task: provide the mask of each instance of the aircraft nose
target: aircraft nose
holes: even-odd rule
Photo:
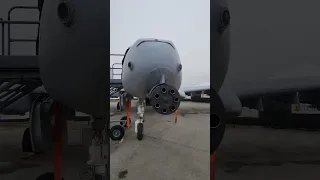
[[[166,83],[167,81],[171,81],[173,80],[175,75],[171,70],[172,69],[166,68],[157,68],[155,69],[148,74],[147,79],[148,79],[147,82],[150,82],[152,84],[156,83],[156,84],[160,83],[161,79],[164,75]],[[155,81],[157,82],[154,82]]]
[[[177,84],[179,84],[179,79],[180,77],[175,68],[171,68],[167,67],[165,68],[161,67],[163,68],[157,68],[152,71],[149,73],[148,73],[144,82],[146,83],[146,91],[148,91],[156,85],[160,83],[165,83],[171,86],[176,87]]]

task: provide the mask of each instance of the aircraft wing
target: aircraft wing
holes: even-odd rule
[[[209,91],[210,91],[210,84],[208,83],[209,84],[204,84],[193,86],[188,87],[184,88],[183,87],[183,91],[187,94],[189,94],[193,92]]]
[[[185,97],[186,99],[186,95],[184,91],[180,90],[179,89],[180,98],[184,99]]]
[[[228,86],[224,84],[219,91],[222,98],[227,98],[226,102],[230,102],[230,108],[233,103],[233,101],[227,99],[235,99],[235,97],[238,97],[242,104],[242,106],[256,109],[258,104],[257,101],[260,97],[276,97],[276,101],[285,103],[289,101],[289,103],[296,103],[293,99],[297,92],[299,92],[299,102],[304,103],[313,104],[320,108],[320,76],[302,76],[298,77],[278,77],[256,80],[252,81],[232,83],[232,85]],[[192,87],[186,88],[185,87],[184,92],[188,95],[193,92],[198,92],[210,90],[210,85],[200,85]]]
[[[258,101],[261,97],[265,98],[266,97],[273,102],[289,104],[302,103],[312,104],[316,107],[320,107],[320,100],[319,96],[320,90],[320,76],[303,76],[301,77],[283,77],[271,78],[257,81],[241,83],[237,83],[233,84],[233,88],[231,88],[235,93],[241,102],[243,107],[246,107],[254,109],[259,109]],[[296,93],[299,92],[299,95]]]
[[[219,91],[218,94],[224,107],[226,113],[227,112],[230,116],[230,117],[235,116],[233,117],[239,116],[242,110],[242,106],[241,103],[239,99],[233,91],[227,88],[225,87],[227,86],[222,86]],[[191,95],[191,93],[196,93],[203,92],[209,94],[210,94],[210,85],[208,82],[207,84],[195,85],[197,86],[183,88],[183,90],[187,95]],[[196,99],[193,100],[196,101],[208,102],[209,101]],[[215,100],[212,101],[215,102]],[[208,98],[203,98],[206,99]]]
[[[263,95],[267,95],[287,93],[301,91],[311,90],[315,90],[320,89],[320,76],[304,76],[302,77],[279,77],[264,79],[253,81],[242,82],[236,83],[229,87],[228,88],[233,90],[239,98],[246,98]],[[191,87],[184,88],[183,91],[187,93],[211,90],[210,89],[210,85],[208,84],[206,85],[199,85]]]
[[[242,99],[259,96],[264,96],[281,94],[298,92],[314,90],[320,90],[320,76],[305,76],[303,77],[295,77],[271,78],[263,80],[256,81],[250,82],[246,82],[238,83],[234,84],[232,89],[235,91],[237,96],[241,99]]]

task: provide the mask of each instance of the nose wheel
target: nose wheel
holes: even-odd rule
[[[145,119],[144,114],[144,109],[145,105],[144,100],[139,100],[137,115],[138,117],[135,122],[135,133],[137,133],[137,138],[139,141],[143,139],[143,124]]]
[[[145,120],[144,113],[145,102],[146,101],[139,99],[137,110],[137,115],[138,117],[135,122],[135,133],[137,134],[137,138],[139,141],[143,139],[143,124]],[[122,121],[120,123],[121,125],[119,126],[129,128],[131,123],[130,115],[131,101],[130,99],[127,99],[126,111],[126,115],[128,115],[121,118]],[[126,120],[126,123],[123,121]],[[120,127],[119,128],[120,130]]]
[[[143,139],[143,123],[138,123],[137,128],[137,138],[139,141]]]

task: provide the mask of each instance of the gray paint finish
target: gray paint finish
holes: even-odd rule
[[[320,15],[318,8],[320,2],[307,0],[302,3],[298,1],[284,1],[246,0],[242,1],[230,0],[228,2],[231,14],[231,56],[229,69],[226,80],[228,84],[238,81],[258,79],[274,76],[298,75],[302,74],[311,75],[320,75],[320,71],[318,59],[320,59],[320,52],[318,49],[320,41],[320,23],[317,19]],[[6,18],[6,14],[10,7],[18,5],[36,6],[37,0],[5,0],[0,2],[0,17]],[[16,43],[13,47],[14,54],[20,54],[29,55],[35,53],[35,43]],[[36,37],[36,27],[17,26],[11,30],[19,37]],[[37,20],[37,12],[30,11],[23,13],[16,12],[13,18],[21,20]]]
[[[320,53],[318,49],[320,41],[320,23],[317,19],[320,15],[318,8],[320,2],[316,1],[307,0],[302,3],[298,1],[265,1],[246,0],[242,1],[232,0],[228,1],[231,14],[231,59],[227,79],[228,83],[240,80],[249,80],[281,75],[296,74],[296,71],[310,75],[320,74],[319,68],[314,68],[310,70],[309,66],[318,67],[319,63]],[[0,2],[0,17],[6,18],[6,14],[10,7],[20,5],[36,6],[37,0],[5,0]],[[28,43],[24,44],[18,43],[13,47],[15,54],[35,54],[35,47],[34,43]],[[18,26],[11,31],[16,31],[14,34],[24,37],[36,37],[36,27]],[[26,12],[15,13],[14,19],[36,20],[38,12],[31,11]],[[304,70],[299,71],[301,65]]]
[[[319,49],[320,43],[320,23],[317,19],[320,15],[319,8],[320,2],[310,0],[302,1],[276,1],[254,0],[228,0],[231,13],[231,57],[228,75],[226,80],[228,84],[239,81],[247,81],[263,79],[270,77],[320,75],[319,66],[320,53]]]
[[[320,54],[318,49],[320,40],[318,33],[320,30],[320,22],[316,20],[319,17],[318,2],[308,0],[303,3],[299,2],[277,1],[260,1],[246,0],[242,1],[230,0],[228,1],[231,14],[231,57],[225,85],[240,84],[235,82],[257,82],[261,81],[261,84],[269,77],[283,78],[281,77],[315,76],[320,75],[320,70],[318,61]],[[8,8],[14,5],[36,5],[36,1],[32,0],[25,1],[17,0],[1,2],[0,9],[0,17],[5,17]],[[26,51],[31,55],[33,50],[27,51],[28,47],[13,48],[19,53]],[[36,14],[27,14],[18,18],[33,19],[37,19]],[[35,37],[36,32],[31,32],[31,30],[24,29],[20,36],[28,36],[29,31]],[[251,89],[243,85],[233,85],[240,86],[239,89]],[[309,81],[307,77],[305,81]]]
[[[161,78],[164,77],[163,82],[175,88],[176,90],[180,88],[182,76],[182,72],[177,70],[181,63],[178,52],[175,48],[174,43],[170,41],[166,40],[161,40],[155,41],[152,39],[146,38],[148,39],[140,39],[135,42],[130,48],[128,52],[125,57],[124,62],[122,74],[122,81],[124,89],[130,94],[139,98],[145,98],[146,96],[153,87],[161,83]],[[129,68],[129,63],[132,64],[132,69]]]
[[[104,10],[109,7],[109,2],[104,0],[86,1],[88,0],[78,0],[70,6],[75,9],[74,20],[75,24],[68,28],[58,19],[57,10],[58,4],[62,1],[56,0],[51,0],[44,3],[40,24],[40,43],[38,63],[39,65],[41,78],[44,86],[48,93],[55,99],[75,110],[95,116],[109,116],[108,110],[109,104],[109,97],[110,87],[108,83],[109,79],[108,71],[110,67],[108,61],[105,60],[109,58],[109,33],[109,22],[108,11]]]
[[[37,25],[11,25],[11,30],[12,38],[32,39],[36,39],[37,33]],[[37,0],[4,0],[0,2],[0,17],[7,21],[8,12],[11,7],[16,6],[37,6]],[[22,43],[18,42],[14,42],[12,43],[11,44],[11,54],[14,55],[34,55],[36,54],[35,43],[33,42],[24,42]],[[36,10],[29,10],[17,9],[12,12],[11,20],[28,21],[37,21],[38,19],[38,11]],[[8,53],[7,48],[7,26],[6,24],[5,31],[5,40],[6,44],[5,45],[5,54],[7,54]],[[2,42],[2,38],[0,35],[0,39]],[[0,29],[0,34],[1,32],[1,27]],[[0,49],[1,47],[1,42],[0,44]]]

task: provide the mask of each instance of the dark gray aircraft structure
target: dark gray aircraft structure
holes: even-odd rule
[[[0,111],[9,114],[19,113],[23,114],[32,107],[31,103],[27,106],[19,106],[25,102],[32,102],[38,98],[26,94],[32,93],[35,89],[43,84],[52,97],[70,107],[97,117],[107,115],[105,110],[108,102],[109,85],[104,83],[109,81],[106,69],[110,68],[108,62],[103,61],[111,55],[105,53],[104,48],[109,47],[108,42],[101,40],[108,35],[103,33],[107,28],[101,23],[94,23],[98,21],[104,22],[104,10],[103,5],[104,1],[93,3],[79,0],[75,5],[69,1],[50,1],[44,5],[42,14],[40,31],[39,67],[35,56],[1,56],[1,77],[8,84],[0,87],[3,92],[14,84],[20,84],[15,90],[24,93],[16,94],[9,100],[1,101]],[[217,114],[220,120],[213,124],[215,129],[224,123],[224,117],[231,114],[235,115],[240,114],[241,102],[244,106],[255,107],[259,109],[255,102],[257,98],[269,93],[271,87],[273,95],[280,94],[284,90],[281,86],[286,84],[287,79],[276,79],[262,80],[258,82],[251,82],[246,85],[236,84],[236,88],[222,87],[229,66],[230,46],[230,15],[227,2],[223,0],[211,2],[211,35],[212,40],[211,47],[211,71],[215,74],[211,78],[211,87],[205,87],[201,89],[188,89],[186,93],[202,91],[210,91],[213,104],[212,113]],[[310,85],[291,78],[290,92],[302,91],[309,96],[317,94],[317,81]],[[130,80],[125,80],[123,85],[133,94],[137,94],[141,99],[148,98],[151,88],[160,83],[162,78],[157,77],[149,88],[141,88],[139,93],[135,92],[134,86],[130,85]],[[124,71],[124,78],[131,78],[125,74],[136,72],[136,62],[131,72],[128,65],[131,58],[125,58],[126,62],[124,68],[129,69]],[[38,22],[16,22],[12,21],[1,21],[5,24],[38,24]],[[179,88],[179,78],[176,83],[167,82],[170,87]],[[217,137],[216,146],[220,142],[222,135],[218,133]],[[90,6],[95,7],[97,3],[101,3],[97,9],[86,8]],[[274,85],[266,86],[268,83],[282,81]],[[86,27],[92,29],[91,33],[87,33]],[[77,37],[87,44],[77,42]],[[38,66],[40,70],[41,78],[40,80]],[[258,88],[260,93],[255,93]],[[12,89],[6,93],[12,93]],[[314,100],[318,98],[307,98]],[[268,111],[264,107],[264,112]],[[253,84],[261,84],[256,86]]]
[[[104,83],[109,81],[109,75],[105,72],[109,65],[106,60],[110,55],[104,50],[109,47],[108,36],[108,26],[100,22],[108,22],[104,4],[109,3],[104,1],[67,1],[55,1],[45,2],[42,9],[39,32],[39,56],[2,56],[3,64],[2,69],[7,71],[12,70],[16,72],[23,69],[26,73],[16,73],[14,77],[9,77],[8,73],[3,74],[3,79],[14,78],[24,78],[25,85],[19,80],[21,86],[19,90],[24,92],[20,95],[2,105],[1,112],[10,112],[10,105],[19,104],[17,100],[34,102],[29,108],[33,109],[45,104],[50,107],[41,108],[50,114],[49,118],[54,114],[51,107],[54,101],[60,101],[68,111],[68,116],[74,116],[74,110],[89,114],[101,123],[99,128],[103,128],[108,115],[106,110],[109,105],[109,84]],[[171,41],[151,39],[140,39],[129,49],[124,60],[122,84],[128,93],[142,100],[148,100],[155,110],[161,114],[170,114],[179,107],[180,100],[178,100],[182,75],[181,70],[183,66],[180,61],[176,48]],[[217,113],[221,113],[223,108],[218,92],[225,78],[228,68],[230,52],[230,31],[229,27],[230,19],[227,3],[223,1],[211,2],[211,25],[212,31],[211,36],[214,40],[211,46],[212,52],[211,56],[215,57],[211,64],[215,75],[212,79],[211,92],[217,96],[215,103],[217,107]],[[47,119],[35,118],[39,111],[31,110],[30,114],[31,124],[30,131],[31,137],[42,137],[36,134],[45,134],[50,131],[44,130],[36,131],[47,126],[39,122],[33,123],[37,119],[43,123]],[[47,136],[33,141],[33,151],[41,151],[48,145],[41,145],[41,142],[46,142],[51,136]],[[41,91],[45,94],[40,97],[25,96],[41,86],[45,86]],[[21,23],[28,24],[37,24],[38,22],[12,22],[2,21],[7,24]],[[150,51],[156,52],[156,56],[151,56]],[[19,110],[22,114],[28,107]],[[13,84],[13,82],[7,84],[5,89]],[[86,32],[90,26],[90,33]]]
[[[47,92],[56,100],[74,109],[91,115],[96,117],[103,116],[110,116],[106,110],[109,106],[109,83],[109,75],[107,71],[110,67],[109,62],[105,59],[109,59],[110,55],[107,50],[109,46],[109,29],[108,21],[109,23],[109,12],[104,10],[109,7],[108,2],[102,0],[92,1],[78,0],[76,2],[55,0],[45,2],[42,9],[42,14],[40,22],[40,30],[39,55],[38,62],[42,83]]]
[[[320,99],[318,95],[320,92],[320,76],[294,76],[290,77],[284,77],[270,78],[253,81],[238,82],[231,85],[223,84],[218,93],[219,96],[214,96],[211,91],[211,98],[219,98],[223,104],[223,116],[220,116],[220,125],[217,120],[212,125],[213,131],[211,131],[211,140],[216,140],[211,145],[213,150],[217,149],[223,137],[225,126],[225,121],[229,118],[233,118],[239,116],[242,111],[242,107],[246,107],[259,110],[259,118],[262,122],[266,119],[275,118],[279,116],[287,114],[291,114],[292,108],[292,104],[297,104],[301,103],[312,104],[313,107],[320,109]],[[210,91],[210,87],[201,86],[201,87],[186,89],[185,91],[186,95],[193,95],[197,99],[199,99],[201,93],[204,92]],[[214,107],[218,109],[219,105]]]
[[[77,111],[80,111],[96,117],[106,116],[106,110],[108,106],[109,85],[104,83],[108,81],[109,74],[105,73],[109,65],[105,60],[109,56],[105,50],[109,44],[105,41],[108,35],[104,32],[108,32],[104,23],[95,23],[98,22],[107,22],[103,5],[105,1],[97,2],[79,1],[73,4],[68,1],[51,1],[44,4],[42,16],[40,24],[40,35],[39,64],[41,79],[45,88],[52,98]],[[179,95],[178,90],[181,83],[181,74],[182,64],[180,63],[179,56],[175,47],[170,41],[151,39],[140,39],[129,49],[124,60],[122,82],[126,92],[143,100],[147,98],[156,111],[162,114],[169,114],[175,111],[179,106]],[[223,112],[224,108],[220,98],[218,92],[224,81],[228,68],[230,52],[230,15],[226,1],[222,0],[211,3],[211,37],[213,40],[211,44],[211,56],[214,57],[211,63],[211,70],[215,75],[211,80],[211,94],[216,94],[217,99],[213,100],[217,111],[218,117]],[[84,27],[93,27],[93,32],[86,36],[82,35],[87,31]],[[137,110],[141,109],[143,115],[143,101],[141,101]],[[88,9],[87,7],[97,6],[99,4],[97,9],[93,8]],[[58,7],[58,12],[57,10],[51,7]],[[79,38],[83,43],[79,44]],[[82,12],[78,14],[75,12]]]
[[[88,1],[84,0],[68,1],[51,0],[44,3],[40,25],[39,57],[35,56],[13,56],[2,54],[0,58],[0,76],[1,80],[0,97],[10,95],[9,99],[1,101],[0,112],[22,112],[30,111],[30,131],[25,131],[31,135],[32,151],[39,152],[51,147],[50,119],[55,115],[52,110],[55,100],[65,104],[64,112],[71,120],[75,110],[92,115],[94,119],[93,132],[101,132],[107,126],[110,85],[107,84],[109,76],[106,72],[110,65],[107,60],[110,55],[105,50],[109,48],[108,35],[104,32],[109,32],[108,26],[102,22],[109,22],[108,15],[105,8],[109,2],[104,0]],[[265,114],[275,113],[273,104],[277,103],[288,104],[294,102],[304,102],[320,106],[320,101],[317,95],[320,87],[318,77],[265,79],[258,82],[238,83],[231,87],[224,85],[225,78],[228,70],[230,54],[230,15],[227,2],[223,0],[211,1],[211,70],[212,75],[210,86],[185,90],[186,94],[202,91],[209,91],[211,100],[211,153],[217,149],[224,135],[226,119],[239,116],[242,110],[242,106],[258,109]],[[122,84],[126,92],[140,99],[140,111],[143,107],[143,100],[148,100],[155,110],[161,114],[169,114],[179,107],[179,102],[174,100],[178,92],[182,78],[181,69],[183,65],[180,61],[177,51],[171,41],[151,39],[140,39],[134,44],[129,49],[123,63],[123,71]],[[37,24],[40,22],[16,22],[12,21],[0,21],[3,24]],[[96,165],[97,174],[104,174],[104,163]],[[37,88],[44,93],[40,96],[33,97],[32,93]],[[91,153],[93,159],[105,160],[103,158]],[[101,147],[93,143],[92,148],[99,151]],[[23,102],[33,102],[19,109],[12,107],[22,107]],[[150,57],[150,50],[155,51],[157,56]],[[41,89],[42,84],[46,90]],[[91,165],[96,163],[90,161]],[[13,84],[18,86],[13,88]]]
[[[24,140],[29,136],[30,140],[23,141],[23,145],[31,143],[32,151],[39,152],[51,147],[52,132],[50,122],[55,116],[54,108],[57,102],[62,103],[63,139],[67,139],[65,119],[71,119],[74,115],[74,111],[78,111],[92,115],[93,119],[92,125],[93,133],[92,145],[90,147],[90,159],[87,164],[95,167],[95,174],[106,174],[105,166],[106,162],[105,156],[95,152],[101,152],[101,141],[103,141],[103,131],[108,125],[109,114],[107,110],[109,106],[109,92],[110,88],[107,70],[110,66],[107,60],[110,55],[106,50],[109,46],[108,37],[109,26],[103,22],[109,22],[109,14],[105,10],[110,2],[102,0],[92,1],[79,0],[75,1],[63,0],[53,0],[44,2],[42,9],[39,32],[39,56],[1,56],[1,77],[7,84],[1,87],[6,94],[10,94],[12,85],[19,84],[15,90],[23,93],[8,101],[3,101],[1,111],[19,100],[32,101],[30,115],[31,125],[25,132]],[[180,102],[179,90],[182,76],[181,71],[183,67],[175,46],[171,41],[152,39],[140,39],[129,48],[123,63],[122,84],[127,93],[140,99],[138,108],[140,125],[143,121],[143,101],[147,100],[159,114],[169,114],[178,109]],[[211,48],[214,59],[211,63],[215,74],[212,85],[212,93],[216,95],[215,103],[219,110],[225,109],[217,93],[223,82],[227,72],[229,60],[230,32],[229,28],[230,18],[225,0],[211,3],[212,21],[211,25],[212,31],[211,36],[214,40]],[[32,92],[39,87],[43,93],[35,98],[25,96]],[[2,21],[3,24],[25,23],[35,24],[39,22],[24,22]],[[44,87],[42,91],[40,85]]]

